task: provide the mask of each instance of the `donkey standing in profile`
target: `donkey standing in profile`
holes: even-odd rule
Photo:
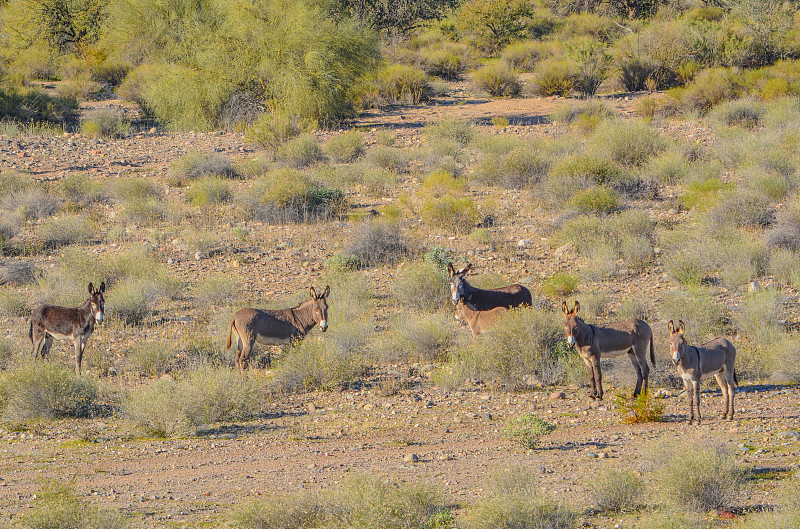
[[[529,306],[533,303],[530,291],[519,283],[488,290],[474,287],[466,281],[465,276],[471,268],[471,264],[460,270],[456,271],[450,262],[447,268],[451,278],[450,285],[452,301],[455,306],[462,298],[473,306],[475,310],[482,311],[490,310],[500,306],[508,309],[523,306]]]
[[[327,286],[322,294],[317,294],[314,288],[310,287],[310,299],[293,308],[266,310],[262,310],[251,308],[243,308],[235,313],[229,325],[229,330],[226,345],[226,350],[230,349],[232,342],[232,335],[234,331],[237,336],[236,366],[241,370],[248,366],[250,353],[255,342],[265,345],[277,345],[284,344],[303,337],[318,323],[323,333],[328,329],[327,316],[327,298],[331,288]],[[268,352],[268,364],[272,361]]]
[[[637,382],[632,396],[638,396],[644,382],[644,390],[648,388],[649,367],[647,363],[647,350],[649,345],[651,363],[655,368],[655,361],[652,332],[647,322],[633,318],[618,322],[614,322],[602,327],[584,323],[577,315],[580,309],[579,303],[575,301],[573,309],[569,310],[565,301],[561,304],[565,317],[565,332],[569,346],[575,346],[588,369],[590,380],[590,398],[603,400],[602,376],[600,366],[600,358],[614,358],[623,354],[627,354],[636,372]]]
[[[75,351],[75,371],[80,376],[82,359],[87,341],[92,334],[96,323],[102,323],[104,312],[104,299],[105,283],[101,282],[99,289],[95,291],[92,282],[88,286],[89,297],[81,307],[69,308],[46,304],[41,305],[34,309],[31,314],[28,334],[32,344],[32,355],[34,359],[38,357],[40,348],[42,359],[48,354],[54,338],[73,340]]]
[[[467,322],[471,331],[473,338],[477,338],[480,333],[495,322],[497,318],[508,312],[508,309],[504,307],[496,307],[490,310],[478,311],[468,302],[461,298],[457,303],[454,318],[459,321],[463,320]]]
[[[668,324],[668,329],[670,333],[669,346],[673,364],[677,366],[679,374],[683,380],[690,409],[689,424],[695,424],[695,403],[697,410],[696,424],[701,424],[700,403],[700,379],[713,375],[721,390],[725,406],[725,411],[720,418],[732,421],[734,413],[734,400],[735,386],[738,382],[734,366],[736,350],[732,343],[725,338],[717,338],[699,346],[689,346],[684,336],[685,324],[680,319],[677,330],[671,319]]]

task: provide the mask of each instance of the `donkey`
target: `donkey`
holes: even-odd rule
[[[483,311],[478,311],[468,302],[461,298],[456,305],[455,319],[459,321],[464,319],[468,324],[472,334],[473,338],[477,338],[480,333],[495,322],[499,318],[510,310],[505,307],[496,307],[492,309]]]
[[[522,306],[529,306],[533,303],[530,291],[525,287],[519,284],[514,284],[494,289],[485,290],[473,287],[466,281],[465,276],[471,268],[471,263],[457,272],[450,262],[448,268],[450,279],[451,298],[454,305],[462,298],[471,304],[475,310],[484,311],[499,307],[503,307],[507,309]]]
[[[695,424],[695,403],[697,410],[696,424],[701,424],[700,403],[700,379],[713,375],[721,390],[726,409],[720,418],[732,421],[734,414],[734,399],[735,387],[738,383],[734,366],[736,350],[732,343],[725,338],[717,338],[699,346],[689,346],[684,335],[685,329],[684,323],[680,320],[677,330],[671,319],[668,324],[668,329],[670,333],[669,346],[673,364],[677,366],[679,374],[683,380],[690,409],[689,424]]]
[[[633,394],[634,399],[640,392],[644,381],[644,390],[648,388],[649,367],[647,363],[647,349],[649,345],[651,363],[655,367],[655,361],[652,332],[650,326],[645,322],[634,318],[608,324],[602,327],[584,323],[577,315],[580,309],[579,303],[575,301],[573,309],[569,310],[565,301],[561,304],[565,317],[564,327],[568,345],[576,347],[588,370],[590,381],[590,398],[603,400],[602,376],[600,366],[600,358],[614,358],[623,354],[627,354],[636,372],[637,382]]]
[[[29,326],[29,338],[32,343],[32,355],[35,360],[38,356],[41,349],[42,358],[47,357],[54,338],[73,340],[75,351],[75,371],[80,376],[82,359],[87,341],[92,334],[96,323],[102,323],[104,312],[104,299],[105,283],[101,282],[99,289],[95,291],[92,282],[88,286],[89,297],[81,307],[69,308],[45,304],[39,306],[32,311]]]
[[[226,350],[230,349],[232,342],[232,335],[234,331],[237,335],[236,364],[240,371],[248,366],[250,353],[255,342],[266,345],[280,345],[302,338],[318,323],[323,333],[328,329],[327,316],[327,299],[331,288],[327,286],[322,294],[317,294],[314,287],[310,287],[310,299],[293,308],[270,310],[262,310],[251,308],[243,308],[235,313],[229,325]],[[269,352],[266,360],[271,363]]]

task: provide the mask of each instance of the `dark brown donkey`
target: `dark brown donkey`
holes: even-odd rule
[[[328,307],[326,299],[330,292],[331,287],[327,286],[322,294],[317,294],[314,288],[310,287],[310,299],[293,308],[269,310],[262,310],[251,308],[243,308],[235,313],[230,324],[226,345],[226,350],[231,348],[233,331],[237,334],[236,364],[239,369],[243,369],[248,366],[250,353],[255,342],[266,345],[277,345],[284,344],[303,337],[318,323],[323,332],[328,329],[327,316]],[[268,364],[271,358],[268,352]]]
[[[562,309],[565,315],[565,332],[568,344],[576,347],[588,369],[590,380],[590,398],[603,399],[602,378],[600,366],[600,358],[614,358],[623,354],[627,354],[636,372],[637,381],[633,394],[635,398],[640,392],[644,381],[644,390],[648,388],[649,367],[647,363],[647,350],[649,345],[651,364],[655,366],[652,330],[646,322],[633,318],[618,322],[614,322],[602,327],[584,323],[577,315],[580,309],[580,304],[576,301],[572,310],[568,310],[566,302],[562,302]]]
[[[48,354],[54,338],[73,340],[75,351],[75,372],[80,375],[82,359],[87,341],[92,334],[96,323],[102,323],[104,311],[104,299],[105,283],[101,282],[99,290],[94,290],[92,282],[88,284],[89,297],[81,307],[69,308],[45,304],[39,306],[33,310],[30,319],[29,334],[32,344],[32,356],[37,359],[40,349],[42,358]]]
[[[533,303],[530,291],[525,287],[519,284],[515,284],[487,290],[474,287],[466,281],[465,276],[471,268],[471,264],[460,270],[456,271],[451,263],[448,263],[448,270],[451,278],[450,286],[453,305],[458,303],[459,299],[464,299],[473,306],[475,310],[484,311],[499,307],[512,308],[520,306],[529,306]]]
[[[697,425],[701,423],[700,404],[700,379],[713,375],[721,389],[725,406],[725,412],[721,415],[723,419],[732,420],[734,413],[733,405],[736,380],[734,365],[736,353],[736,349],[730,341],[724,338],[717,338],[699,346],[689,346],[684,336],[685,326],[681,320],[676,330],[672,320],[667,324],[670,332],[669,345],[673,364],[677,366],[679,374],[683,380],[690,409],[689,424],[693,424],[695,420],[695,404],[697,409]]]

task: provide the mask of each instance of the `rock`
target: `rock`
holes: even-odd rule
[[[567,396],[566,395],[563,391],[556,391],[558,392],[554,392],[550,393],[550,398],[553,399],[563,399]]]
[[[175,263],[174,259],[172,258],[170,258],[165,262],[169,265],[171,265]]]
[[[668,214],[671,215],[676,215],[678,213],[677,209],[673,208],[672,208],[668,210]]]
[[[309,402],[307,405],[307,408],[309,413],[313,413],[317,411],[317,408],[313,402]]]
[[[423,374],[428,374],[432,372],[436,369],[436,366],[432,364],[426,364],[421,367],[420,372]]]
[[[373,410],[375,406],[374,405],[373,403],[368,403],[364,405],[362,409],[365,411],[369,411]]]
[[[763,289],[762,288],[759,282],[755,281],[751,281],[748,285],[748,291],[752,293],[753,292],[759,292]]]
[[[199,251],[194,254],[194,256],[195,260],[199,261],[204,259],[206,256],[203,252]]]
[[[587,455],[590,458],[599,458],[600,456],[596,453],[592,452],[588,452]]]
[[[574,243],[570,242],[558,248],[554,251],[553,255],[557,257],[563,257],[565,254],[574,252]]]
[[[530,239],[522,239],[518,241],[517,246],[520,248],[525,248],[529,247],[531,243]]]
[[[406,454],[403,458],[403,462],[408,463],[416,463],[420,460],[418,455],[414,453],[408,453],[410,454]]]
[[[664,388],[660,388],[652,395],[656,398],[667,398],[672,396],[671,392],[668,389]]]
[[[791,438],[800,439],[800,431],[786,430],[788,431],[783,431],[778,433],[779,438],[780,437],[786,437]]]

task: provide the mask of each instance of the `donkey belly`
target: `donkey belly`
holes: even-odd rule
[[[291,341],[290,337],[281,338],[283,337],[268,336],[259,334],[256,336],[256,340],[259,344],[266,345],[279,345],[287,343]]]
[[[69,334],[61,333],[51,330],[46,330],[46,333],[57,339],[64,340],[73,340],[74,338],[73,334]]]
[[[602,357],[600,358],[615,358],[623,355],[628,353],[630,351],[630,347],[625,349],[613,351],[602,351],[600,356]]]

